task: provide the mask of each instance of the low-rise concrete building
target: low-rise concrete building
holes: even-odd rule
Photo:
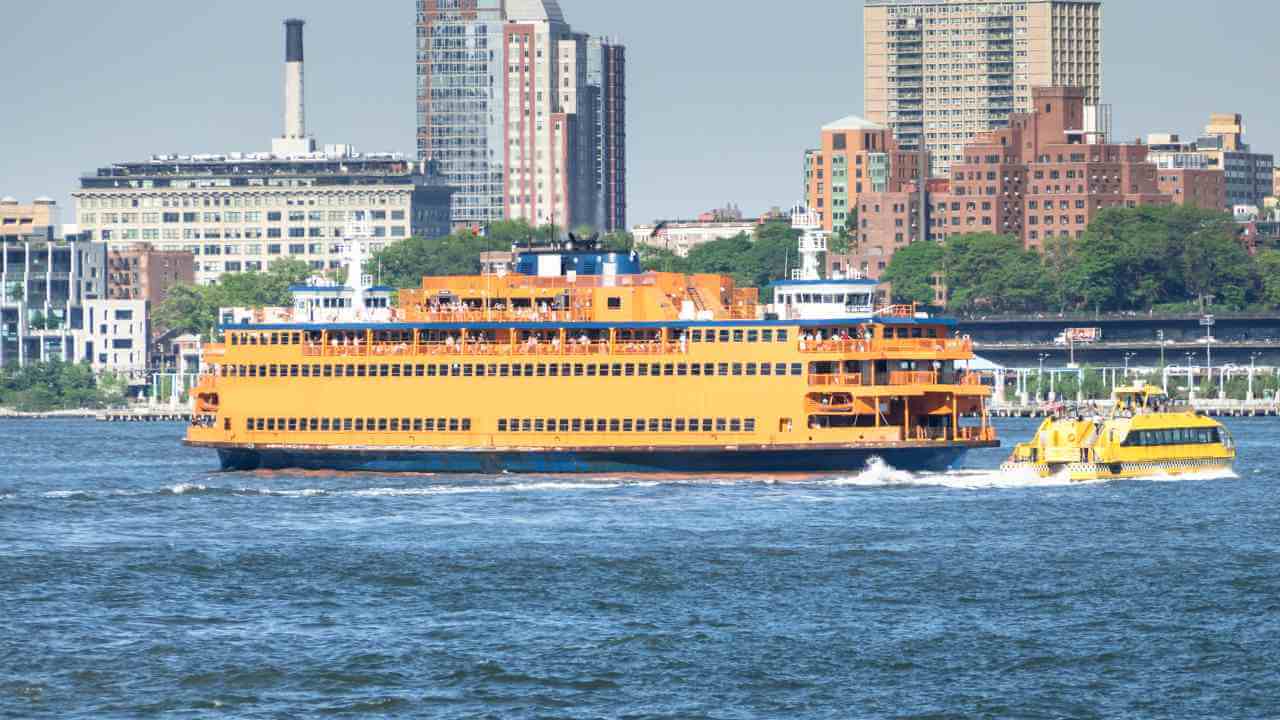
[[[751,236],[760,224],[752,219],[743,221],[666,221],[653,224],[636,225],[631,229],[636,246],[646,246],[668,250],[681,257],[687,257],[691,250],[703,244],[744,234]]]
[[[144,383],[149,363],[151,340],[148,302],[140,299],[93,299],[84,301],[84,327],[76,333],[76,360],[88,362],[95,372],[112,371],[128,375],[132,384]]]

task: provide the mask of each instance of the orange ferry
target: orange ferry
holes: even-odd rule
[[[358,261],[350,284],[313,303],[333,312],[319,316],[301,301],[279,321],[222,325],[223,343],[207,345],[186,444],[216,450],[226,471],[288,468],[391,472],[767,472],[859,470],[874,456],[902,469],[946,469],[967,449],[998,446],[986,412],[990,389],[962,367],[974,355],[969,339],[954,336],[954,321],[926,316],[909,307],[871,308],[875,282],[854,280],[778,282],[773,306],[760,305],[757,290],[737,288],[730,277],[641,272],[635,254],[603,252],[587,241],[519,252],[512,273],[424,279],[420,289],[400,291],[398,308],[379,307],[376,320],[365,311]]]

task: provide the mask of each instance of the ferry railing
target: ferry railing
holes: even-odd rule
[[[521,343],[514,345],[490,343],[397,343],[306,345],[302,348],[303,357],[388,357],[507,357],[540,356],[561,357],[598,356],[657,356],[683,354],[687,353],[687,346],[679,343],[647,342],[619,342],[612,345],[608,342],[597,341],[589,342],[568,341],[562,344],[557,342]]]
[[[547,323],[588,322],[593,319],[590,309],[583,308],[568,310],[557,310],[541,311],[533,309],[521,310],[500,309],[455,311],[426,309],[421,307],[412,307],[404,310],[404,316],[407,321],[443,324],[513,323]]]
[[[816,353],[847,354],[894,352],[929,353],[959,352],[964,353],[971,353],[973,349],[972,340],[968,338],[923,338],[901,339],[834,339],[818,340],[801,338],[798,345],[799,352],[812,354]]]
[[[863,385],[863,376],[859,373],[852,373],[848,374],[809,374],[809,385],[817,387],[832,386],[859,386]]]
[[[938,373],[934,372],[906,371],[893,371],[889,373],[889,384],[893,386],[920,385],[934,385],[938,384]]]

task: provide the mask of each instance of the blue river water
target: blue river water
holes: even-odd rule
[[[108,425],[82,421],[3,422],[0,443],[0,718],[190,717],[277,718],[322,716],[461,718],[1280,718],[1280,422],[1258,419],[1229,422],[1242,452],[1235,476],[1050,486],[992,472],[1007,451],[976,451],[956,473],[914,476],[878,465],[841,477],[449,477],[217,472],[213,455],[178,447],[181,426]],[[1000,424],[1006,443],[1031,433],[1029,420]]]

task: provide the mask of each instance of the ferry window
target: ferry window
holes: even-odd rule
[[[743,363],[733,363],[732,368],[732,374],[735,376],[741,376],[743,373]]]
[[[499,432],[506,432],[508,427],[506,419],[499,419],[497,424],[497,428]]]
[[[674,364],[665,364],[663,367],[663,376],[670,377],[674,375]]]
[[[614,433],[619,432],[620,426],[620,421],[617,419],[610,419],[608,422],[609,431]]]
[[[586,372],[586,376],[591,377],[596,377],[597,373],[597,366],[593,364],[585,365]]]
[[[259,417],[256,421],[256,425],[255,430],[261,431],[265,429],[266,421]]]
[[[594,419],[587,418],[584,422],[584,432],[595,432],[595,423]]]
[[[803,373],[803,367],[802,363],[791,363],[791,376],[801,376]]]
[[[268,333],[269,341],[269,345],[275,345],[279,344],[278,341],[278,333]]]
[[[559,432],[565,433],[569,431],[569,421],[566,419],[559,419],[558,422]]]
[[[459,423],[458,419],[449,419],[448,424],[449,432],[457,432],[459,429]]]
[[[698,419],[694,418],[690,418],[688,421],[688,431],[694,433],[699,432],[699,423]]]
[[[724,432],[726,429],[726,420],[723,418],[717,418],[715,422],[715,426],[716,432]]]
[[[622,421],[622,432],[633,432],[633,423],[632,419],[628,418]]]
[[[424,423],[425,431],[430,432],[434,432],[436,428],[435,419],[433,418],[425,418]]]
[[[510,374],[510,366],[506,364],[499,364],[498,367],[498,375],[501,377],[508,377]]]
[[[364,431],[364,420],[361,418],[355,418],[355,431]]]
[[[322,376],[328,378],[333,376],[333,367],[330,365],[323,365],[322,368]]]
[[[609,297],[607,300],[607,306],[609,310],[620,310],[622,307],[622,297]]]
[[[754,363],[747,363],[745,367],[746,367],[746,376],[756,376],[757,365]]]
[[[744,330],[734,330],[732,334],[733,343],[734,342],[738,343],[743,342],[744,336]]]
[[[398,418],[392,418],[390,421],[390,430],[393,432],[399,432],[400,429],[399,420]]]
[[[347,431],[353,431],[353,420],[350,418],[344,418],[342,421],[342,430]]]
[[[730,334],[730,330],[719,330],[719,342],[724,343],[729,342]]]
[[[659,431],[659,419],[648,419],[648,432],[655,433]]]
[[[768,363],[761,363],[759,367],[759,374],[762,376],[772,376],[772,365]]]
[[[400,374],[400,369],[401,369],[399,365],[392,365],[391,368],[391,377],[399,377],[401,373]]]
[[[450,366],[450,377],[457,377],[461,376],[462,372],[462,365],[457,363]]]
[[[686,425],[685,419],[681,418],[677,418],[674,423],[675,431],[678,432],[684,432]]]
[[[289,418],[287,421],[287,427],[288,431],[298,431],[298,422],[296,418]]]
[[[528,418],[523,418],[520,423],[522,432],[532,432],[532,421]]]
[[[759,331],[755,330],[747,331],[747,342],[752,343],[759,342]]]
[[[356,377],[366,377],[366,366],[362,365],[355,366],[356,372]]]
[[[534,432],[545,432],[545,424],[543,418],[535,418],[534,421]]]
[[[788,331],[784,329],[779,329],[776,334],[777,340],[779,342],[786,342],[788,338]]]
[[[702,431],[708,433],[713,431],[713,425],[711,419],[702,419]]]
[[[744,419],[743,424],[744,424],[743,429],[746,432],[750,433],[755,432],[755,419],[751,418],[747,418],[749,419]]]
[[[696,376],[702,376],[702,365],[698,363],[694,363],[690,365],[690,371],[691,375]]]
[[[526,377],[534,377],[534,366],[531,364],[524,364],[523,367],[523,375]]]
[[[578,433],[582,431],[582,419],[573,419],[571,422],[571,432]]]
[[[625,376],[631,377],[635,375],[635,365],[630,363],[625,365]]]
[[[924,337],[923,336],[922,329],[918,327],[911,328],[911,337],[917,339]]]
[[[705,342],[710,343],[715,343],[715,331],[708,329],[705,334]]]
[[[329,418],[322,418],[320,424],[320,430],[323,432],[329,432],[331,427]]]
[[[622,377],[622,364],[614,364],[612,367],[612,377]]]
[[[638,375],[642,377],[648,377],[649,364],[640,364],[638,367]]]
[[[936,328],[927,328],[926,336],[929,338],[938,338],[938,332]]]
[[[560,365],[560,370],[561,376],[565,377],[569,377],[571,374],[571,370],[572,366],[568,363],[564,363]]]
[[[412,377],[414,369],[414,366],[409,364],[404,364],[402,374],[405,377]]]
[[[233,346],[238,346],[238,334],[233,333],[229,335],[230,345]]]
[[[266,420],[266,429],[269,431],[273,431],[276,429],[275,420],[274,418],[270,418]]]
[[[435,377],[437,374],[437,367],[434,365],[429,365],[425,367],[426,375],[428,377]]]
[[[596,432],[606,432],[606,420],[602,418],[596,418]]]
[[[720,376],[728,376],[729,372],[729,363],[720,363],[717,367],[717,374]]]
[[[741,432],[741,423],[740,419],[735,418],[731,419],[730,418],[729,429],[730,432]]]
[[[661,365],[657,363],[650,364],[650,376],[657,377],[661,375]]]
[[[536,373],[537,377],[546,377],[547,373],[546,365],[540,364],[536,366]]]
[[[460,427],[463,432],[469,432],[471,429],[471,419],[462,419]]]
[[[311,366],[306,364],[300,366],[300,372],[302,378],[311,377]]]
[[[246,425],[245,429],[251,432],[254,428],[254,421],[253,417],[246,420]]]
[[[693,343],[698,343],[702,342],[702,334],[701,330],[692,330],[691,335],[691,339]]]
[[[268,366],[267,366],[270,377],[276,377],[277,373],[277,366],[273,364]],[[267,373],[264,373],[264,376],[267,376]]]
[[[678,363],[677,366],[677,376],[688,376],[688,365],[684,363]]]
[[[761,331],[761,338],[763,342],[773,342],[773,331],[770,329],[766,329]]]
[[[384,364],[379,366],[378,372],[380,377],[390,377],[390,366]]]
[[[382,432],[386,432],[388,429],[388,420],[384,418],[377,420],[377,427],[378,431]]]
[[[582,377],[585,371],[583,364],[575,364],[573,367],[573,375],[576,377]]]
[[[309,418],[309,430],[314,432],[319,430],[319,419],[315,418]]]
[[[662,421],[661,430],[668,433],[672,431],[673,422],[671,418],[663,418]]]

